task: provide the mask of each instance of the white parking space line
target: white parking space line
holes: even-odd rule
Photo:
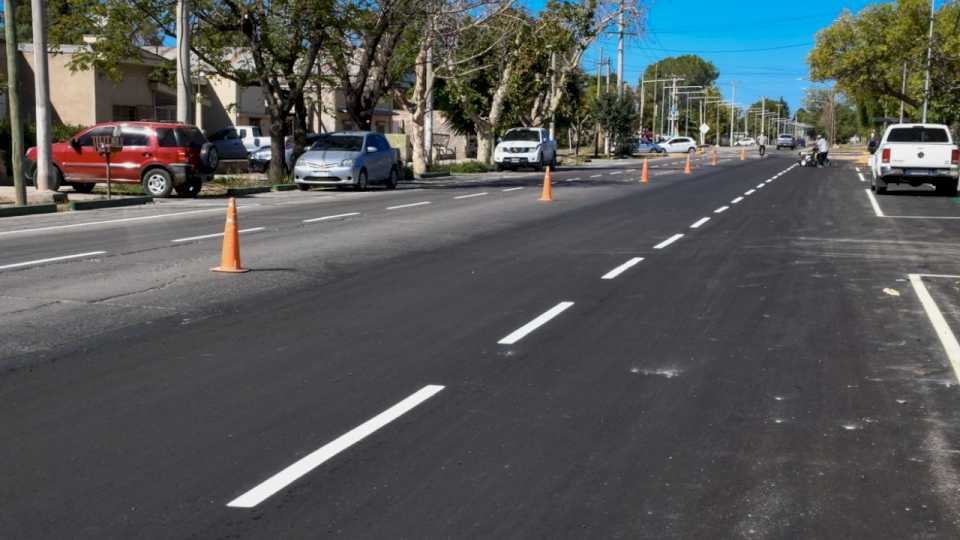
[[[860,183],[861,182],[866,182],[866,180],[863,174],[858,171],[858,175]]]
[[[307,455],[228,503],[227,507],[240,508],[253,508],[346,449],[361,441],[443,390],[445,386],[437,385],[428,385],[394,405],[332,441]]]
[[[507,345],[511,345],[516,343],[563,312],[574,305],[574,302],[565,301],[559,303],[550,309],[508,335],[498,341],[498,344]]]
[[[929,293],[919,274],[909,274],[909,279],[933,327],[941,342],[958,382],[960,382],[960,344],[944,318],[941,311]]]
[[[502,192],[509,192],[513,191],[520,190],[524,189],[524,187],[515,187],[513,188],[503,189]]]
[[[877,201],[872,191],[868,187],[865,191],[868,197],[872,207],[877,217],[884,217],[884,214]]]
[[[309,223],[325,221],[344,218],[360,215],[360,212],[350,212],[352,213],[347,213],[325,216],[309,219],[305,219],[301,222],[305,223]]]
[[[387,207],[386,210],[391,210],[402,209],[427,205],[431,204],[431,201],[423,201],[419,202],[406,204]]]
[[[729,209],[729,206],[722,206],[714,211],[714,213],[719,214],[723,213],[724,212]]]
[[[106,254],[106,251],[95,251],[93,252],[89,252],[55,257],[9,264],[0,266],[0,270],[19,268],[31,266],[41,265],[46,263],[63,261],[83,258],[87,258]]]
[[[755,189],[751,189],[745,192],[744,193],[745,196],[749,196],[755,193]]]
[[[676,234],[656,245],[653,249],[660,250],[666,248],[680,239],[685,235],[682,234]]]
[[[454,197],[455,200],[467,199],[471,198],[485,196],[489,194],[486,192],[480,192],[482,193],[477,193],[473,194],[465,195]]]
[[[704,217],[694,223],[689,227],[692,229],[697,229],[699,228],[706,223],[712,219],[709,217]]]
[[[607,274],[603,275],[601,279],[606,280],[610,280],[614,279],[620,275],[627,270],[644,260],[644,258],[640,257],[635,257],[622,264],[611,270]]]
[[[74,228],[107,224],[139,221],[164,218],[169,217],[174,217],[193,214],[215,212],[225,212],[225,207],[219,207],[200,210],[195,210],[180,212],[142,216],[109,220],[87,222],[71,224],[42,227],[30,229],[23,229],[0,232],[0,236],[36,232]]]
[[[187,242],[205,239],[221,237],[225,235],[222,231],[221,233],[216,233],[175,239],[171,242],[178,243]],[[246,233],[257,232],[265,230],[265,227],[257,227],[251,228],[238,230],[238,234],[242,234]]]
[[[737,204],[745,199],[741,196],[739,197],[737,197],[730,202],[733,204]]]

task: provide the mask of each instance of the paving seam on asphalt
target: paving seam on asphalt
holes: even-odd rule
[[[622,264],[611,270],[608,273],[601,277],[601,279],[606,280],[610,280],[614,279],[626,271],[645,259],[641,257],[635,257]]]
[[[935,331],[939,338],[957,379],[960,383],[960,345],[938,307],[918,274],[908,274],[909,279]]]
[[[563,301],[553,307],[498,341],[498,344],[505,345],[511,345],[516,343],[551,320],[559,315],[574,305],[574,302],[567,301]]]
[[[442,385],[428,385],[353,429],[302,458],[228,503],[227,507],[240,508],[253,508],[322,464],[390,423],[444,389]]]
[[[18,263],[14,263],[0,266],[0,270],[20,268],[24,267],[41,265],[47,263],[64,261],[103,255],[107,253],[106,251],[93,251],[95,252],[90,252],[54,257],[30,261],[26,261]]]
[[[360,212],[351,212],[349,213],[339,214],[320,217],[316,218],[306,219],[302,220],[302,223],[310,223],[330,220],[343,218],[355,216],[360,215]]]

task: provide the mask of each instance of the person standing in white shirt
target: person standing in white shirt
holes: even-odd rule
[[[827,158],[829,150],[829,146],[826,140],[823,135],[819,135],[816,141],[818,151],[817,158],[818,167],[823,167]]]

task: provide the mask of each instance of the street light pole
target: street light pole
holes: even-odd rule
[[[924,91],[924,98],[922,112],[922,123],[927,123],[928,107],[930,88],[930,73],[932,61],[932,52],[934,25],[935,0],[931,0],[931,10],[929,20],[929,28],[926,69]]]
[[[190,123],[191,111],[190,97],[191,91],[190,37],[189,14],[189,8],[186,0],[178,0],[176,7],[176,74],[177,121],[185,124]]]
[[[46,12],[45,0],[32,0],[31,5],[34,58],[35,99],[36,107],[36,136],[37,158],[35,173],[35,186],[38,191],[45,191],[51,187],[49,183],[51,162],[51,147],[48,58]]]
[[[731,111],[730,141],[729,142],[731,149],[734,144],[735,112],[735,108],[736,90],[735,81],[731,81],[732,88]]]

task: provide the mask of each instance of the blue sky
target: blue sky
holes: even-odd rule
[[[784,97],[793,109],[801,104],[805,86],[809,86],[806,58],[817,31],[829,25],[845,7],[857,12],[872,1],[854,0],[835,2],[741,2],[693,0],[678,1],[661,0],[650,2],[644,35],[628,40],[625,47],[625,79],[632,85],[636,85],[642,70],[648,65],[668,56],[677,56],[686,52],[698,54],[717,65],[720,73],[718,83],[726,98],[730,97],[731,81],[736,81],[736,101],[740,104],[752,103],[764,95],[773,98]],[[593,74],[601,46],[605,57],[615,56],[617,41],[615,36],[607,36],[588,51],[582,65],[589,72]],[[524,3],[534,12],[545,4],[545,0],[528,0]],[[775,49],[747,52],[719,52],[755,49]]]

